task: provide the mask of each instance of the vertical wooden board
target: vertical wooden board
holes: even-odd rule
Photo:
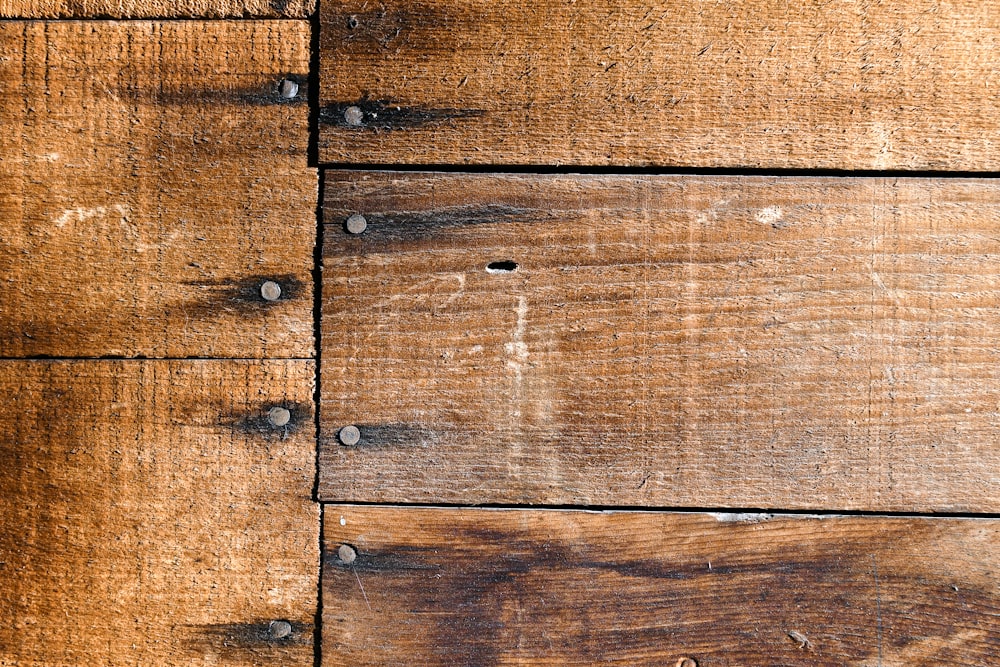
[[[315,0],[0,0],[0,18],[31,19],[72,18],[81,19],[208,18],[292,17],[307,18],[315,9]]]
[[[33,667],[96,665],[312,665],[319,555],[319,508],[311,499],[314,476],[313,363],[308,361],[1,361],[0,388],[8,400],[0,418],[0,616],[0,664]],[[277,405],[290,411],[289,425],[277,429],[268,422],[269,410]],[[283,626],[272,621],[286,621],[291,633],[281,637]]]
[[[928,667],[940,665],[994,665],[1000,655],[999,528],[997,520],[868,517],[826,518],[796,516],[635,513],[325,506],[323,590],[323,667],[402,664],[439,665],[595,665],[704,667],[758,665],[853,667]]]
[[[1000,189],[993,180],[491,175],[330,172],[326,179],[322,329],[321,498],[331,501],[557,504],[674,507],[742,507],[895,511],[995,511],[1000,497],[1000,383],[1000,290],[1000,248],[995,231]],[[361,236],[345,233],[344,220],[355,212],[366,215],[368,228]],[[337,441],[341,426],[359,426],[360,444],[348,448]]]
[[[438,2],[333,0],[321,3],[321,160],[338,164],[520,164],[716,166],[781,168],[998,170],[1000,132],[995,59],[1000,39],[1000,17],[992,4],[977,0],[809,1],[760,0],[723,3],[623,0],[612,4],[538,0],[443,0]]]
[[[6,130],[0,142],[0,219],[5,224],[0,246],[0,356],[307,357],[313,355],[312,280],[317,173],[307,165],[309,28],[306,21],[196,22],[13,22],[0,22],[0,119]],[[260,286],[270,279],[283,287],[279,300],[265,301]],[[281,97],[280,82],[286,78],[300,82],[295,98]]]

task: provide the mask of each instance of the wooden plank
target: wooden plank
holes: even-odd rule
[[[492,175],[332,172],[327,175],[322,321],[321,498],[332,501],[489,503],[993,512],[1000,501],[1000,347],[1000,240],[996,235],[1000,185],[994,180]],[[360,444],[349,448],[338,443],[338,428],[360,426]],[[367,217],[367,232],[346,234],[343,220],[357,212]],[[490,271],[491,262],[516,262],[514,272]]]
[[[0,664],[21,666],[94,665],[312,665],[319,554],[319,507],[310,500],[315,470],[312,392],[314,364],[308,361],[89,361],[0,361],[0,388],[7,399],[0,421],[0,589]],[[289,410],[289,423],[279,429],[268,424],[269,409],[278,406]]]
[[[394,0],[374,4],[332,0],[321,6],[321,160],[336,163],[647,165],[787,168],[990,170],[1000,169],[997,81],[993,64],[1000,41],[1000,18],[992,4],[977,0],[888,2],[814,0],[790,5],[782,0],[729,3],[624,0],[615,4],[508,0],[442,0],[434,3]]]
[[[306,21],[195,22],[14,22],[0,22],[0,80],[5,81],[0,110],[5,137],[0,142],[0,217],[5,223],[0,251],[0,356],[307,357],[313,355],[312,279],[317,173],[307,165],[308,121],[305,86],[309,59],[309,27]],[[279,300],[263,300],[260,286],[270,279],[283,287]],[[301,82],[296,98],[285,99],[278,88],[285,77]]]
[[[910,666],[995,664],[1000,651],[999,523],[995,520],[862,517],[825,518],[796,516],[474,510],[328,506],[324,510],[323,667],[402,664],[439,665],[603,665],[705,667],[721,665]]]
[[[315,0],[0,0],[0,18],[37,19],[71,18],[80,19],[102,19],[209,18],[221,18],[282,17],[305,18],[311,15],[315,9]]]

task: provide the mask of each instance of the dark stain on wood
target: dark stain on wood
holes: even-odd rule
[[[150,88],[129,87],[115,92],[120,97],[151,105],[164,106],[196,106],[200,104],[226,106],[248,106],[295,105],[308,104],[308,73],[288,73],[278,76],[263,74],[259,76],[259,83],[225,89],[214,89],[206,87],[197,81],[183,87],[154,89]],[[297,95],[292,98],[286,98],[281,95],[281,82],[287,79],[293,81],[299,85]]]
[[[527,223],[543,221],[550,217],[548,212],[538,209],[501,204],[486,204],[477,205],[454,206],[431,210],[388,212],[363,212],[369,225],[364,233],[355,237],[347,233],[344,226],[349,212],[342,210],[327,210],[324,222],[331,227],[328,238],[340,233],[342,240],[359,239],[365,246],[409,243],[429,239],[450,229],[476,225],[498,225],[508,223]],[[326,254],[356,253],[356,245],[331,242],[325,244]]]
[[[419,424],[397,423],[387,424],[355,424],[361,435],[360,442],[348,449],[355,450],[361,448],[372,450],[432,445],[440,439],[442,434],[435,430]],[[325,447],[343,447],[337,439],[336,433],[341,427],[337,427],[332,434],[327,434],[322,443]]]
[[[473,118],[483,115],[484,111],[479,109],[439,108],[412,106],[405,106],[391,100],[378,100],[362,99],[357,101],[339,102],[325,105],[320,108],[318,117],[321,124],[356,130],[376,130],[387,131],[412,129],[457,120]],[[357,109],[359,115],[356,123],[349,120],[349,110]]]
[[[195,637],[193,643],[200,648],[209,648],[229,658],[233,657],[232,653],[245,652],[257,653],[263,650],[292,646],[312,645],[313,624],[283,619],[268,619],[241,623],[210,624],[192,627]],[[283,620],[291,625],[291,633],[284,637],[276,637],[272,630],[273,623]]]
[[[299,277],[291,274],[251,276],[241,279],[227,279],[188,281],[185,284],[206,290],[207,294],[197,299],[191,299],[183,304],[184,312],[202,317],[210,317],[221,311],[238,310],[248,315],[259,313],[283,303],[308,295],[308,287]],[[264,299],[261,293],[262,284],[271,280],[280,286],[281,293],[278,299],[271,301]]]
[[[269,437],[283,437],[297,432],[304,428],[311,428],[313,423],[313,410],[310,404],[300,402],[278,400],[261,404],[258,409],[248,413],[223,415],[218,421],[219,425],[243,434]],[[289,411],[290,417],[287,424],[280,426],[276,426],[269,421],[269,410],[274,407],[283,407]]]

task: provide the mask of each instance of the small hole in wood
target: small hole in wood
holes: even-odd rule
[[[347,21],[347,27],[351,30],[356,29],[359,25],[359,20],[354,16],[350,16]]]
[[[487,273],[494,274],[498,274],[511,273],[517,270],[518,264],[515,262],[508,260],[503,261],[490,262],[486,267]]]

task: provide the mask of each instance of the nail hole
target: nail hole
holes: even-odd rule
[[[354,16],[350,16],[347,21],[347,27],[351,30],[356,29],[359,25],[359,20]]]
[[[508,260],[503,261],[491,262],[486,267],[487,273],[494,274],[510,273],[516,271],[518,267],[518,263]]]

